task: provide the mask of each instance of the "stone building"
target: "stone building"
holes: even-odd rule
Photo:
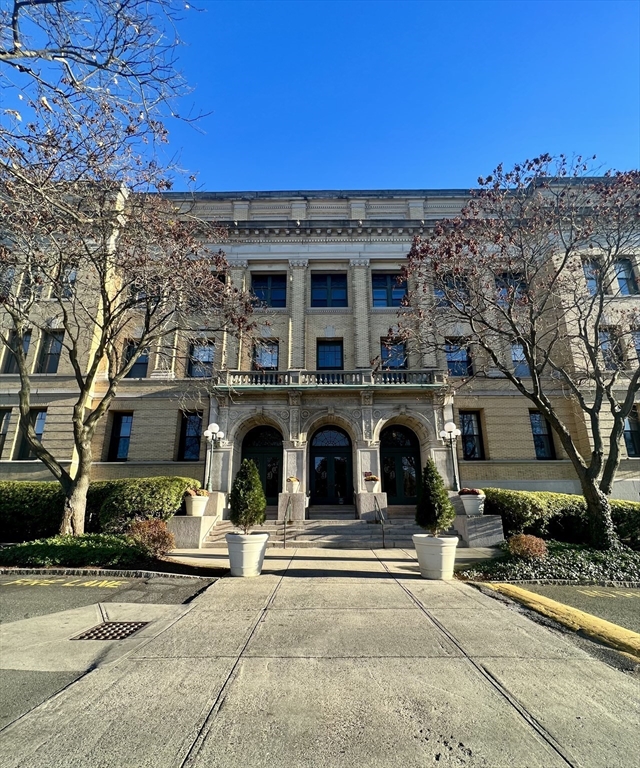
[[[317,517],[353,507],[361,517],[372,513],[374,501],[393,508],[415,506],[417,475],[428,457],[433,457],[449,486],[455,485],[452,451],[438,435],[449,420],[463,427],[464,439],[457,441],[455,462],[462,485],[580,491],[571,465],[544,422],[531,412],[530,403],[499,377],[486,376],[453,399],[445,386],[448,376],[457,376],[466,365],[456,349],[443,358],[398,342],[393,333],[405,286],[398,278],[413,238],[438,219],[457,214],[468,194],[460,190],[417,190],[409,191],[200,193],[196,198],[196,214],[228,228],[229,279],[237,286],[251,287],[264,306],[256,310],[259,340],[250,342],[210,333],[205,325],[177,343],[169,356],[165,350],[148,350],[124,381],[95,438],[93,479],[156,475],[193,476],[218,491],[218,510],[224,509],[225,496],[244,456],[256,460],[269,504],[283,503],[287,477],[296,477],[301,485],[294,499],[297,516]],[[47,443],[73,463],[69,412],[75,388],[54,333],[32,341],[28,352],[33,368],[34,423]],[[30,458],[17,429],[17,377],[8,351],[0,361],[0,476],[4,479],[50,479],[47,471]],[[636,499],[640,490],[640,437],[636,420],[629,427],[614,495]],[[587,434],[581,413],[571,411],[571,403],[559,397],[558,404],[578,432]],[[209,456],[203,431],[214,421],[225,435]],[[637,301],[638,263],[631,263],[632,301]],[[373,494],[365,487],[366,472],[380,478]]]

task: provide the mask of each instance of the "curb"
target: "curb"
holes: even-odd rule
[[[565,605],[544,596],[533,593],[512,584],[500,583],[478,582],[483,586],[498,592],[553,620],[575,631],[581,631],[595,639],[632,656],[640,662],[640,634],[634,632],[582,611]]]
[[[183,579],[206,579],[215,577],[188,575],[155,571],[138,570],[134,571],[124,570],[93,569],[51,568],[0,568],[0,575],[29,575],[74,576],[106,576],[122,578],[152,578],[157,577]]]

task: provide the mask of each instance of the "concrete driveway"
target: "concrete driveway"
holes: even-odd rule
[[[600,662],[562,636],[533,622],[515,610],[459,582],[428,582],[419,577],[413,553],[399,550],[304,550],[268,553],[264,575],[252,580],[221,578],[176,615],[159,617],[158,632],[150,620],[146,636],[126,653],[104,654],[80,679],[3,730],[0,737],[0,765],[36,768],[113,768],[145,766],[211,768],[346,766],[421,768],[428,766],[482,766],[486,768],[579,768],[635,768],[640,747],[638,680]],[[136,611],[150,606],[130,606],[122,613],[135,621]]]

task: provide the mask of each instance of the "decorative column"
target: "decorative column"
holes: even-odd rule
[[[375,519],[376,511],[375,505],[376,501],[382,512],[386,514],[387,508],[387,494],[381,491],[381,471],[379,443],[372,440],[373,424],[373,393],[369,391],[362,391],[361,396],[361,412],[363,441],[358,444],[357,455],[357,480],[355,484],[358,498],[358,511],[361,519]],[[369,472],[380,479],[369,486],[365,482],[365,472]]]
[[[305,319],[306,297],[306,272],[308,265],[308,259],[289,260],[290,272],[290,364],[290,368],[294,370],[302,370],[306,368],[305,351]]]
[[[352,283],[353,307],[355,346],[355,368],[369,368],[372,356],[370,348],[369,327],[369,259],[362,258],[350,259]]]
[[[204,430],[208,424],[217,423],[225,436],[216,449],[212,451],[210,457],[211,465],[209,469],[213,490],[210,495],[206,513],[214,516],[218,519],[222,519],[231,482],[230,476],[233,445],[229,441],[228,429],[229,425],[229,399],[225,396],[216,397],[210,396],[209,421],[202,426]]]
[[[223,358],[222,367],[233,370],[242,369],[242,340],[232,335],[225,332],[223,344]],[[245,289],[245,277],[248,264],[247,260],[230,260],[228,279],[233,286],[237,287],[241,291]]]
[[[289,520],[304,520],[306,515],[306,476],[304,458],[304,447],[300,439],[300,414],[301,396],[299,392],[292,391],[288,393],[289,405],[289,426],[290,440],[283,443],[283,481],[285,485],[285,492],[279,493],[278,504],[278,520],[284,520],[291,500]],[[287,477],[297,477],[300,482],[299,490],[293,494],[286,491],[286,483]]]

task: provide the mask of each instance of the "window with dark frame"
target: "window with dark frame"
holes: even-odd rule
[[[252,366],[254,370],[278,370],[279,362],[279,341],[270,339],[264,339],[256,342],[254,346],[253,355]]]
[[[317,370],[343,370],[343,340],[317,340]]]
[[[600,348],[606,370],[616,370],[624,366],[624,357],[619,334],[616,329],[609,328],[599,330],[599,338]]]
[[[625,420],[623,433],[627,455],[634,458],[640,457],[640,414],[638,405],[634,405],[629,415]]]
[[[43,333],[37,367],[35,372],[39,374],[53,374],[57,373],[63,345],[64,331],[51,331]]]
[[[311,278],[311,307],[347,307],[347,275],[343,273],[334,274],[332,273],[312,273]]]
[[[407,292],[407,282],[401,278],[401,274],[383,273],[372,273],[372,303],[373,307],[400,307]]]
[[[15,266],[5,266],[0,268],[0,299],[8,297],[11,291],[15,277]]]
[[[62,299],[69,299],[73,298],[77,277],[77,268],[70,266],[65,266],[60,270],[59,287],[60,295]]]
[[[445,340],[445,352],[447,364],[447,369],[450,376],[468,376],[472,375],[472,362],[469,348],[465,339],[459,339],[453,338]]]
[[[614,267],[620,295],[625,296],[638,295],[639,291],[638,284],[634,272],[633,265],[630,259],[620,259],[615,262]]]
[[[213,374],[214,354],[215,350],[213,341],[209,340],[191,342],[189,349],[189,355],[187,367],[187,376],[193,378],[210,378]]]
[[[198,461],[200,457],[200,449],[202,433],[202,412],[182,412],[181,417],[181,424],[178,456],[177,461]]]
[[[0,458],[2,457],[2,453],[4,448],[8,431],[11,415],[11,409],[0,409]]]
[[[530,421],[535,450],[536,459],[543,460],[556,458],[555,449],[551,428],[546,418],[540,413],[536,411],[530,411]]]
[[[504,308],[510,305],[522,303],[526,297],[527,291],[527,285],[523,275],[508,273],[506,272],[496,276],[495,281],[497,292],[497,301],[498,305]]]
[[[252,290],[258,300],[260,305],[272,308],[286,308],[286,300],[287,278],[286,274],[251,274],[252,286]]]
[[[44,275],[41,269],[36,266],[32,266],[25,269],[20,287],[19,298],[23,300],[38,299],[42,297],[44,285]]]
[[[5,352],[2,373],[5,374],[15,374],[19,372],[18,367],[18,362],[16,357],[12,350],[16,350],[18,341],[16,332],[12,331],[9,338],[9,347],[5,348]],[[26,357],[30,346],[31,336],[31,330],[23,332],[23,341],[22,348],[24,356]]]
[[[464,460],[484,460],[484,451],[480,415],[480,411],[460,411],[459,415],[461,435],[460,440]]]
[[[47,413],[46,409],[32,409],[29,414],[29,419],[31,424],[34,429],[37,438],[41,441],[43,436]],[[17,444],[16,460],[35,460],[36,456],[31,447],[23,430],[21,428]]]
[[[599,263],[593,259],[583,261],[583,269],[588,293],[592,296],[595,296],[598,291],[600,283],[600,274],[601,268]]]
[[[461,310],[468,305],[470,297],[469,287],[466,275],[441,274],[436,276],[436,282],[434,288],[435,303],[437,308],[454,307]]]
[[[128,457],[132,429],[133,413],[117,412],[113,412],[111,436],[107,461],[126,461]]]
[[[524,353],[523,345],[519,343],[512,343],[511,348],[511,354],[513,370],[516,377],[526,377],[530,376],[530,369]]]
[[[407,355],[405,343],[396,339],[384,338],[380,338],[381,358],[381,366],[383,370],[407,369]]]
[[[146,378],[148,373],[149,357],[149,351],[146,347],[140,353],[134,364],[124,378],[134,379],[141,378]],[[125,365],[134,357],[139,347],[138,342],[131,340],[126,343],[123,361]]]

